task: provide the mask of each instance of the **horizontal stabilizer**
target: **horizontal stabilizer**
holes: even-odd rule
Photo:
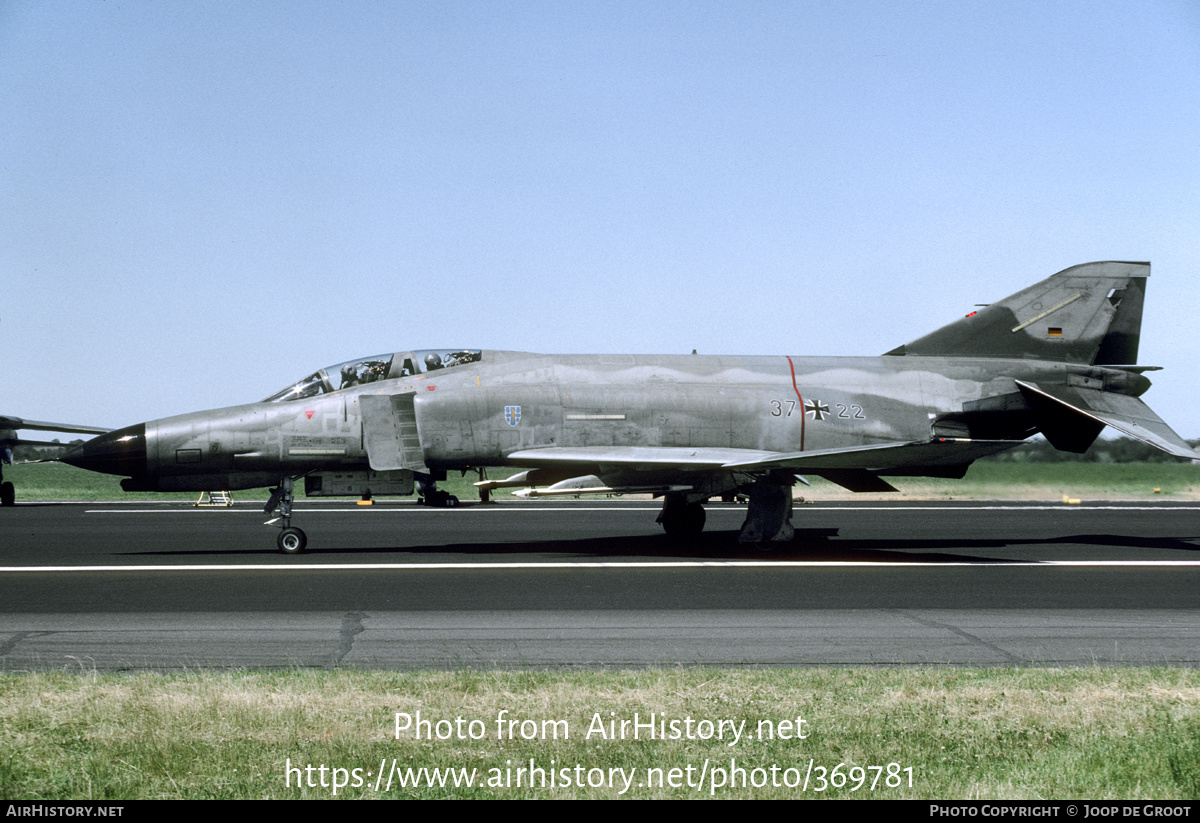
[[[1200,454],[1193,449],[1143,402],[1139,398],[1101,390],[1058,385],[1042,386],[1017,379],[1016,384],[1033,406],[1048,403],[1085,421],[1108,425],[1126,435],[1156,447],[1176,457],[1191,459],[1200,458]]]

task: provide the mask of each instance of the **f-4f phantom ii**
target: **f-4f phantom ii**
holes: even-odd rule
[[[1149,263],[1097,262],[1071,268],[877,357],[550,355],[465,348],[405,351],[354,360],[316,371],[260,402],[166,418],[122,428],[84,443],[59,459],[80,467],[122,476],[124,490],[191,491],[274,486],[267,510],[281,528],[277,546],[287,554],[304,551],[307,536],[291,524],[295,480],[304,478],[306,494],[419,494],[427,505],[455,505],[458,501],[435,487],[448,471],[498,467],[531,467],[505,480],[480,483],[483,493],[500,486],[550,487],[530,494],[592,491],[649,493],[664,499],[658,520],[669,536],[697,535],[706,522],[702,503],[713,496],[749,495],[748,511],[738,539],[763,544],[792,539],[792,488],[800,474],[819,476],[856,492],[894,490],[885,476],[961,477],[974,459],[1009,449],[1039,431],[1058,449],[1083,453],[1106,425],[1183,459],[1198,455],[1138,398],[1151,386],[1136,360]]]

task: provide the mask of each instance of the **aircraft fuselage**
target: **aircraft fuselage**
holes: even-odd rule
[[[116,431],[85,444],[86,467],[132,477],[126,488],[169,491],[253,488],[310,472],[383,468],[369,448],[371,397],[410,397],[424,468],[435,470],[530,464],[510,457],[536,449],[663,448],[800,452],[929,439],[933,435],[1021,439],[1032,426],[1014,379],[1061,384],[1071,375],[1129,395],[1142,394],[1150,381],[1126,371],[1083,364],[976,358],[869,357],[572,355],[563,356],[487,351],[479,362],[296,400],[254,403],[164,418]]]

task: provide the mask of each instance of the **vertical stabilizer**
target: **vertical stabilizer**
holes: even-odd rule
[[[1137,361],[1143,307],[1146,285],[1146,276],[1135,276],[1130,278],[1126,287],[1113,293],[1109,298],[1117,310],[1115,317],[1101,344],[1098,355],[1093,362],[1097,365],[1135,365]]]
[[[1080,363],[1131,364],[1136,362],[1145,285],[1150,269],[1149,263],[1109,261],[1078,265],[1057,274],[892,351],[887,355],[1026,358]]]

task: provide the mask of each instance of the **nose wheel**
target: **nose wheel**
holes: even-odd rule
[[[280,551],[286,554],[299,554],[303,552],[307,543],[307,538],[305,532],[298,528],[292,527],[287,527],[282,529],[277,539],[277,545]]]
[[[291,511],[294,498],[294,478],[284,476],[279,487],[273,489],[264,511],[269,514],[277,512],[277,516],[268,521],[265,525],[279,525],[281,530],[277,538],[277,547],[282,553],[291,555],[300,554],[306,549],[307,537],[304,531],[290,524]]]

